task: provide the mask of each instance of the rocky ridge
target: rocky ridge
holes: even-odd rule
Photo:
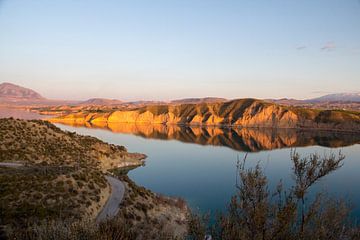
[[[77,124],[81,124],[90,123],[94,124],[105,123],[137,123],[174,125],[205,126],[233,126],[257,128],[284,128],[307,129],[335,130],[340,131],[360,131],[360,113],[356,112],[337,110],[329,110],[307,109],[302,108],[285,106],[254,99],[239,99],[226,102],[193,104],[171,105],[158,105],[148,106],[127,110],[119,110],[107,112],[82,112],[74,113],[53,118],[49,121]]]

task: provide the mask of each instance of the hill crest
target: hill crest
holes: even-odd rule
[[[54,122],[76,123],[80,124],[87,123],[100,123],[104,124],[115,123],[130,123],[176,125],[217,126],[226,126],[261,128],[283,128],[306,129],[339,130],[337,131],[360,131],[360,113],[347,111],[308,109],[296,107],[289,107],[254,99],[239,99],[225,102],[192,104],[171,105],[155,105],[125,110],[119,110],[104,112],[79,112],[58,117],[50,120]]]

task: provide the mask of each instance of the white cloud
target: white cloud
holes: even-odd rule
[[[329,42],[327,43],[323,46],[321,48],[322,51],[332,51],[336,49],[336,44],[333,42]]]

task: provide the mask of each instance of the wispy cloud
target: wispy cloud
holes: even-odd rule
[[[323,47],[322,45],[321,50],[324,51],[332,51],[336,49],[336,44],[333,42],[327,42]]]
[[[307,48],[307,46],[305,45],[300,45],[296,47],[296,50],[303,50]]]

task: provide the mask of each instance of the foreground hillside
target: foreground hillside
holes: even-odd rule
[[[80,135],[70,132],[64,132],[49,122],[38,120],[33,120],[29,121],[23,120],[17,120],[10,118],[0,119],[0,162],[20,162],[26,164],[30,164],[78,166],[84,166],[96,168],[102,171],[110,169],[132,165],[140,165],[145,155],[134,153],[128,153],[125,147],[106,143],[94,137]]]
[[[128,153],[124,147],[105,143],[95,138],[62,131],[50,123],[42,121],[35,121],[15,120],[10,118],[0,120],[0,226],[9,224],[19,225],[43,219],[61,218],[70,219],[95,218],[107,200],[110,190],[103,173],[110,168],[141,165],[144,155]]]
[[[10,118],[0,119],[0,237],[4,229],[15,239],[24,239],[27,231],[33,236],[44,227],[55,222],[64,223],[84,223],[93,225],[96,218],[104,207],[112,193],[113,186],[106,180],[105,175],[120,172],[125,186],[125,191],[119,214],[122,223],[126,222],[126,226],[141,236],[144,225],[154,233],[163,229],[176,235],[183,235],[186,231],[185,221],[188,210],[185,203],[178,204],[178,200],[158,196],[143,188],[137,186],[126,178],[127,169],[142,165],[145,155],[137,153],[128,153],[125,147],[106,143],[96,138],[63,131],[48,122],[36,120],[29,121]],[[120,229],[125,226],[115,226]],[[38,240],[39,236],[33,238]]]
[[[52,122],[58,122],[82,124],[87,123],[136,123],[159,124],[194,125],[211,126],[229,126],[252,127],[277,128],[290,128],[313,129],[335,130],[348,131],[360,131],[360,113],[337,110],[327,110],[307,109],[283,106],[254,99],[241,99],[226,102],[176,105],[159,105],[149,106],[128,110],[121,110],[101,112],[83,111],[62,116],[51,119]]]

